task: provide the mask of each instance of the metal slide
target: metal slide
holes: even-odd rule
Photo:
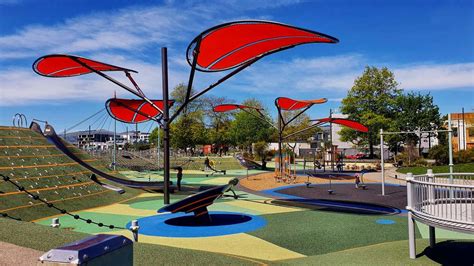
[[[92,172],[98,176],[102,177],[108,180],[128,187],[140,189],[155,190],[162,190],[164,183],[162,182],[156,182],[136,181],[124,179],[110,175],[97,169],[85,162],[74,154],[71,150],[69,150],[61,139],[57,135],[54,129],[51,125],[47,124],[45,127],[43,135],[53,144],[62,152],[71,159]]]

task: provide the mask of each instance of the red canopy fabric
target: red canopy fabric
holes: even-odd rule
[[[254,109],[259,110],[259,109],[254,107],[242,105],[234,104],[220,104],[222,105],[215,106],[213,109],[214,112],[225,112],[234,110],[239,109]]]
[[[34,62],[33,66],[33,70],[38,74],[43,76],[52,77],[68,77],[75,76],[92,73],[93,71],[86,67],[80,64],[84,64],[97,71],[118,71],[133,72],[137,73],[136,71],[112,65],[88,59],[76,56],[68,55],[54,54],[40,57]]]
[[[364,132],[368,132],[368,128],[360,123],[352,120],[339,118],[325,118],[321,119],[317,119],[313,121],[317,121],[319,123],[328,123],[326,122],[333,123],[343,125],[358,131]]]
[[[162,113],[158,110],[157,110],[150,104],[143,100],[135,99],[127,99],[111,98],[106,101],[106,108],[110,116],[119,121],[126,123],[139,123],[146,122],[152,120],[151,118],[155,118]],[[163,109],[164,104],[163,100],[152,100],[153,103],[161,109]],[[169,101],[170,106],[175,102]]]
[[[278,108],[289,111],[294,110],[296,110],[308,107],[314,104],[321,104],[327,102],[327,99],[325,98],[310,100],[296,100],[289,98],[284,97],[280,97],[276,99],[276,104]]]
[[[260,56],[264,56],[280,50],[287,49],[299,45],[309,43],[336,43],[340,41],[335,38],[321,33],[274,22],[266,21],[238,21],[219,25],[203,32],[192,41],[188,48],[187,55],[187,59],[190,65],[192,65],[195,48],[199,50],[197,61],[197,69],[201,71],[221,71],[234,68]],[[200,39],[200,46],[196,47]]]

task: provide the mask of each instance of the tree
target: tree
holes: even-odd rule
[[[309,116],[304,113],[299,116],[293,121],[288,125],[285,128],[283,132],[283,137],[295,133],[299,131],[307,128],[313,124]],[[286,141],[291,141],[306,140],[315,135],[320,129],[316,127],[313,128],[294,135],[284,140]],[[283,112],[282,115],[285,121],[288,121],[301,111],[299,110],[295,111],[291,111]]]
[[[172,136],[171,141],[171,145],[172,147],[185,150],[186,155],[189,148],[193,154],[196,145],[208,144],[208,133],[202,118],[202,111],[196,111],[182,116],[179,116],[176,122],[171,125],[171,132]]]
[[[220,155],[228,149],[228,145],[232,145],[232,139],[229,132],[231,124],[232,114],[231,112],[214,112],[213,108],[218,105],[233,102],[225,97],[216,97],[211,95],[203,99],[204,107],[204,112],[207,116],[209,129],[209,139],[210,143],[212,143],[216,153]]]
[[[170,95],[172,100],[176,101],[171,109],[175,112],[185,101],[187,91],[187,87],[185,84],[181,83],[176,86],[173,90]],[[204,96],[201,96],[188,104],[183,110],[181,114],[181,115],[185,115],[199,110],[202,110],[204,102]],[[192,87],[191,91],[190,96],[194,95],[196,92]]]
[[[350,141],[357,145],[368,145],[371,159],[374,155],[374,145],[378,144],[380,128],[387,129],[392,122],[394,117],[395,104],[396,99],[401,93],[393,73],[385,67],[381,69],[367,66],[363,74],[355,80],[353,87],[349,90],[348,95],[342,100],[341,113],[348,115],[348,118],[359,122],[368,127],[369,133],[363,133],[353,130],[344,128],[340,133],[342,141]]]
[[[240,111],[235,114],[235,119],[231,122],[230,133],[233,142],[242,148],[247,148],[250,152],[251,148],[251,144],[260,141],[264,141],[268,142],[273,131],[274,130],[270,124],[263,121],[248,113],[244,111]],[[261,102],[256,99],[250,99],[243,102],[243,105],[255,107],[262,108]],[[265,118],[269,121],[272,121],[268,113],[264,113]],[[254,112],[258,116],[257,112],[253,110],[247,110],[250,112]]]
[[[407,94],[399,95],[396,99],[395,108],[394,112],[395,116],[391,130],[396,131],[431,131],[440,128],[441,124],[441,118],[438,106],[433,103],[433,97],[428,94],[426,96],[419,93],[409,93]],[[420,150],[421,144],[420,135],[416,134],[404,134],[402,135],[396,135],[388,136],[388,139],[395,139],[404,142],[408,149],[408,154],[410,158],[420,156],[415,152],[415,148],[418,143]]]
[[[163,129],[159,128],[160,127],[155,127],[150,134],[149,139],[150,143],[154,146],[157,146],[158,138],[158,131],[160,131],[160,147],[163,146],[163,139],[164,133]]]

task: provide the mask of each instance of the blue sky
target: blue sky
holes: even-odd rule
[[[147,95],[153,98],[161,98],[161,86],[160,47],[168,46],[170,87],[187,82],[189,67],[185,60],[186,47],[194,37],[205,29],[224,22],[243,19],[260,19],[277,21],[328,34],[341,40],[337,45],[317,44],[303,45],[265,58],[213,90],[210,94],[229,97],[237,103],[251,96],[262,100],[270,112],[274,113],[273,100],[279,96],[306,99],[326,97],[330,102],[312,108],[309,113],[312,118],[327,116],[330,108],[337,108],[357,76],[361,75],[365,66],[387,67],[394,72],[401,89],[431,94],[443,113],[460,111],[463,106],[467,112],[474,109],[474,1],[300,1],[284,0],[262,1],[247,0],[211,1],[124,1],[54,0],[44,1],[22,0],[0,0],[0,125],[11,125],[12,116],[18,112],[26,114],[28,118],[47,120],[59,131],[70,127],[103,107],[105,101],[116,91],[120,98],[133,96],[94,74],[62,79],[44,78],[33,73],[31,66],[36,58],[50,53],[70,53],[137,70],[135,78]],[[195,89],[202,88],[219,78],[220,74],[199,73],[196,77]],[[124,75],[113,76],[126,82]],[[142,127],[148,131],[148,124]]]

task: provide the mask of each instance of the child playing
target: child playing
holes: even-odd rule
[[[360,182],[360,177],[358,173],[356,173],[355,176],[355,188],[358,189],[359,187],[359,185],[361,181]]]

